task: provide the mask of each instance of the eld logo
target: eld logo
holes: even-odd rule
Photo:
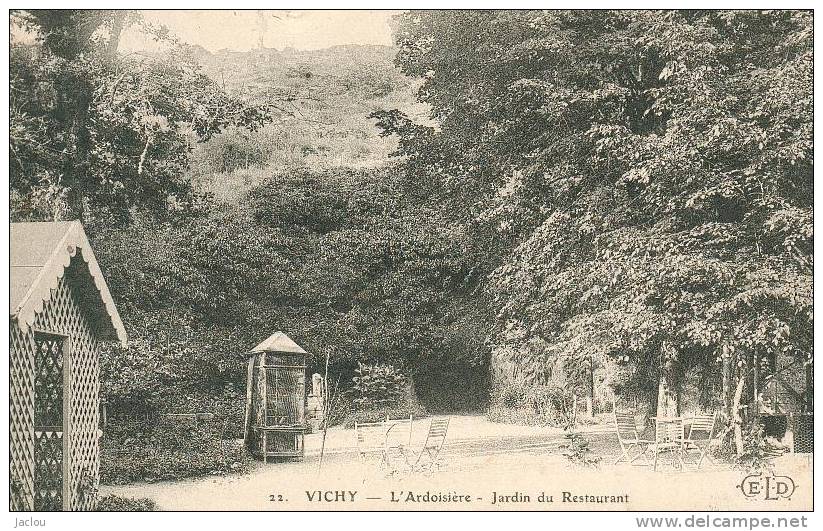
[[[757,497],[767,500],[790,499],[796,488],[794,481],[788,476],[765,475],[761,473],[746,476],[738,486],[738,487],[747,498],[753,498]]]

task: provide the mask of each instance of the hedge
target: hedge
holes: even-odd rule
[[[160,419],[110,423],[104,432],[101,457],[100,482],[104,484],[123,484],[138,481],[148,481],[173,480],[188,477],[243,472],[248,469],[249,459],[243,447],[238,442],[222,440],[223,423],[210,421],[185,421],[178,419],[158,418]]]

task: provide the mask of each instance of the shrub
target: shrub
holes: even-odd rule
[[[197,163],[207,166],[212,172],[225,173],[254,166],[263,166],[268,160],[269,150],[260,144],[259,134],[254,133],[250,134],[238,128],[229,128],[221,134],[215,136],[208,141],[197,146],[198,159]]]
[[[348,393],[355,408],[361,410],[376,409],[396,407],[407,395],[409,386],[408,379],[391,364],[383,364],[367,365],[359,362],[353,379],[354,384]]]
[[[754,422],[747,428],[743,434],[743,452],[737,456],[735,462],[737,466],[750,472],[757,472],[770,471],[773,467],[772,459],[776,456],[781,454],[785,451],[785,447],[771,442],[764,434],[764,429],[760,422]]]
[[[405,387],[392,403],[380,404],[358,402],[359,405],[355,404],[351,390],[346,392],[334,403],[329,420],[329,425],[341,425],[345,428],[353,428],[355,423],[378,422],[390,418],[395,419],[412,417],[416,419],[428,416],[426,408],[422,406],[416,396],[412,385],[407,382]]]
[[[560,445],[563,454],[571,463],[582,466],[589,467],[594,467],[598,466],[602,458],[592,454],[588,440],[582,434],[575,432],[568,432],[564,435],[568,442]]]
[[[510,384],[503,388],[500,394],[500,403],[503,407],[510,408],[517,408],[522,405],[525,394],[523,389],[521,386],[514,384]]]
[[[185,396],[170,397],[161,409],[161,413],[207,413],[213,415],[213,421],[217,426],[223,439],[243,439],[244,431],[245,407],[245,392],[239,391],[232,385],[226,385],[220,394],[209,394],[205,392],[187,392]]]
[[[517,424],[538,425],[544,425],[567,428],[574,423],[572,406],[574,398],[570,390],[558,385],[541,385],[527,386],[517,383],[510,383],[498,390],[488,411],[488,417],[491,421]]]
[[[125,511],[136,512],[157,511],[157,504],[152,500],[148,498],[131,498],[112,495],[99,497],[96,507],[96,511],[105,511],[114,512]]]
[[[107,426],[103,439],[101,458],[100,480],[101,484],[122,484],[137,481],[153,481],[178,479],[186,477],[242,472],[247,470],[249,460],[242,445],[222,440],[221,433],[222,423],[211,421],[184,421],[162,417],[156,420],[121,422]]]

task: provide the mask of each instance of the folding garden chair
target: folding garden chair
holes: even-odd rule
[[[408,418],[394,419],[387,418],[385,422],[386,430],[391,430],[395,434],[392,438],[395,445],[400,445],[411,446],[411,441],[413,418],[411,414]]]
[[[429,470],[438,463],[437,459],[444,445],[447,436],[450,419],[448,416],[444,418],[434,418],[431,420],[426,439],[412,467],[418,466],[424,459],[426,462],[425,466]]]
[[[614,423],[621,449],[621,453],[613,464],[617,464],[624,460],[632,465],[638,459],[645,456],[646,450],[648,446],[655,442],[641,439],[637,430],[634,415],[629,413],[619,413],[615,410],[614,415]]]
[[[698,457],[696,463],[696,468],[699,469],[704,458],[707,457],[714,463],[714,461],[709,452],[715,436],[715,428],[718,415],[716,412],[709,414],[695,414],[693,418],[684,442],[684,450],[686,453],[691,452],[698,452]]]
[[[385,446],[385,435],[387,427],[385,422],[371,422],[369,423],[355,423],[354,427],[356,438],[358,456],[361,461],[365,461],[368,455],[381,455],[381,466],[385,458],[384,448]]]
[[[409,457],[411,449],[411,444],[413,417],[411,416],[406,419],[387,419],[385,424],[386,428],[383,443],[383,461],[393,474],[403,466],[409,467]]]
[[[653,470],[657,470],[658,457],[662,453],[670,453],[672,460],[672,465],[678,466],[682,470],[685,466],[683,458],[685,439],[685,431],[683,417],[655,417],[655,442],[647,448],[654,452],[654,459]]]

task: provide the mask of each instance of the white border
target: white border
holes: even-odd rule
[[[351,529],[378,529],[382,531],[410,530],[417,531],[430,526],[434,529],[496,528],[501,526],[508,531],[517,528],[530,530],[599,528],[606,529],[637,529],[634,517],[673,516],[687,517],[690,513],[600,513],[590,512],[568,513],[255,513],[226,513],[126,513],[6,514],[4,523],[13,530],[16,517],[44,519],[48,528],[131,531],[150,529],[233,529],[245,527],[260,529],[273,528],[304,531]],[[758,1],[743,2],[645,1],[603,2],[584,0],[573,2],[518,1],[501,3],[478,0],[471,2],[443,0],[399,3],[373,0],[336,3],[320,0],[305,0],[295,3],[302,9],[403,9],[412,8],[447,9],[584,8],[655,9],[688,8],[703,9],[813,9],[816,3],[806,0],[783,3]],[[236,0],[230,3],[209,1],[165,1],[150,0],[140,2],[139,9],[219,9],[229,5],[234,9],[264,9],[281,8],[269,2]],[[8,229],[2,232],[2,276],[8,279]],[[112,8],[112,3],[97,0],[74,2],[73,8],[99,9]],[[819,519],[812,513],[758,513],[759,516],[807,517],[811,525]],[[24,2],[30,8],[66,8],[65,2],[51,1]],[[823,483],[819,483],[819,472],[815,471],[817,487],[815,506],[823,510]],[[6,98],[2,114],[4,126],[0,128],[6,141],[8,133],[8,102]],[[5,89],[8,95],[8,53],[2,55]],[[815,58],[815,96],[823,84],[818,83],[821,70]],[[8,182],[8,151],[4,149],[2,166]],[[8,456],[8,439],[3,436],[2,456]],[[725,516],[752,516],[753,513],[713,513]],[[815,128],[821,132],[819,114],[815,108]],[[3,219],[8,220],[8,199],[3,205]],[[815,20],[815,45],[820,34],[819,22]],[[0,381],[8,382],[8,365],[6,361],[5,372]],[[3,393],[4,411],[8,411],[8,395]],[[815,220],[815,231],[819,234],[822,222]],[[3,322],[3,334],[8,339],[8,325]],[[820,369],[815,367],[815,377],[820,382]],[[815,292],[815,303],[819,302],[820,289]],[[815,171],[815,184],[819,184],[819,171]],[[818,329],[815,325],[815,339],[819,342]],[[814,401],[819,406],[821,392]],[[4,415],[4,426],[8,425],[8,417]],[[8,285],[3,288],[8,299]],[[135,8],[139,6],[128,5],[123,7]],[[3,480],[3,490],[8,488]]]

